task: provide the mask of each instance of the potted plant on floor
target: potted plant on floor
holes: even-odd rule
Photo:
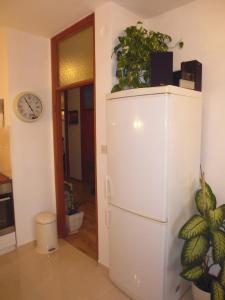
[[[205,182],[204,174],[201,171],[200,183],[201,189],[196,192],[195,199],[196,206],[199,213],[192,216],[182,227],[179,232],[179,238],[184,239],[185,240],[181,255],[181,262],[183,266],[183,270],[181,276],[185,279],[192,282],[192,291],[194,300],[224,300],[225,298],[225,204],[217,207],[216,198],[212,191],[211,187]]]
[[[118,83],[112,88],[112,92],[114,92],[133,88],[137,88],[146,87],[150,86],[151,79],[150,78],[150,69],[149,64],[151,57],[151,53],[156,52],[167,52],[169,48],[174,48],[169,46],[170,42],[171,44],[172,39],[169,35],[158,32],[153,31],[149,31],[144,28],[143,27],[141,22],[138,22],[136,26],[132,26],[128,27],[124,30],[124,34],[118,37],[119,42],[114,48],[112,53],[116,55],[117,61],[116,76],[118,79]],[[174,47],[178,46],[179,48],[183,48],[183,42],[179,41]]]
[[[82,225],[83,221],[84,212],[79,210],[82,203],[82,201],[80,200],[74,200],[74,195],[73,184],[69,182],[65,181],[64,182],[64,198],[65,204],[66,218],[66,222],[68,233],[68,234],[72,234],[77,233]]]

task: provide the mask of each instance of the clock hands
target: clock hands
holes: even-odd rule
[[[24,97],[25,101],[29,107],[33,114],[36,119],[37,117],[37,116],[34,112],[34,111],[31,106],[28,102],[26,98],[25,99]]]

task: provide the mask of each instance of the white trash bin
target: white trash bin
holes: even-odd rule
[[[42,212],[37,215],[35,219],[36,223],[36,235],[37,245],[36,249],[38,253],[50,253],[56,251],[58,248],[57,228],[56,219],[56,214],[48,212]]]

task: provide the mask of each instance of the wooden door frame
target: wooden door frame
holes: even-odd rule
[[[53,128],[54,150],[55,183],[56,195],[57,221],[59,237],[66,237],[66,224],[64,200],[64,184],[63,163],[62,150],[63,152],[62,143],[62,135],[61,112],[61,97],[60,99],[61,92],[74,88],[81,87],[89,84],[93,84],[94,88],[94,137],[95,143],[94,148],[96,153],[96,117],[95,82],[95,34],[93,36],[94,40],[93,47],[93,65],[94,69],[93,80],[87,80],[60,87],[59,82],[58,55],[58,45],[61,41],[90,26],[93,26],[93,32],[95,33],[94,15],[93,13],[85,18],[58,34],[51,39],[51,55],[52,77],[52,96],[53,118]],[[97,211],[97,197],[95,198],[96,204],[96,215],[98,218]],[[95,170],[95,178],[97,178],[96,173],[96,167]],[[96,181],[95,179],[95,188],[97,188]],[[95,162],[96,160],[96,155],[95,156]]]

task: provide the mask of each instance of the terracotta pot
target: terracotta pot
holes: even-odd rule
[[[204,291],[200,289],[193,283],[192,284],[192,292],[193,300],[210,300],[211,296],[210,298],[210,293]]]

